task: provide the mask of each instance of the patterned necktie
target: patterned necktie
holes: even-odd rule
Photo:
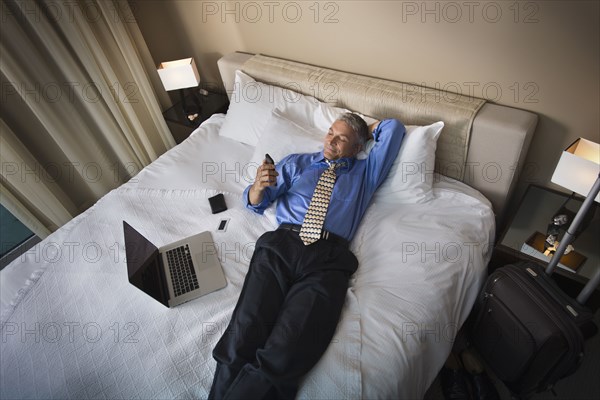
[[[323,225],[336,179],[336,175],[335,170],[341,165],[338,163],[334,164],[327,161],[330,167],[322,173],[317,183],[310,203],[303,222],[299,235],[305,245],[311,244],[320,239]]]

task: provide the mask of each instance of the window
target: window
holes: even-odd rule
[[[7,210],[0,204],[0,270],[6,265],[40,241],[40,239]]]

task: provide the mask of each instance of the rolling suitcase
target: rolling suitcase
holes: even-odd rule
[[[565,294],[542,268],[534,263],[523,262],[516,264],[511,264],[498,269],[489,276],[475,305],[470,332],[472,344],[500,380],[504,382],[514,395],[526,397],[536,392],[551,389],[556,381],[574,372],[582,361],[584,338],[594,335],[597,329],[592,321],[593,313],[587,308]]]

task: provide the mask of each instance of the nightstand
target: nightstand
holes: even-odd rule
[[[180,143],[188,137],[201,123],[205,121],[211,116],[216,113],[226,113],[229,105],[228,96],[224,94],[209,92],[206,95],[198,94],[200,108],[200,112],[198,116],[194,121],[190,121],[184,113],[181,102],[178,102],[163,112],[163,115],[171,131],[176,143]],[[188,94],[185,99],[186,103],[193,104],[192,94]]]
[[[570,195],[538,185],[532,184],[527,189],[523,197],[506,228],[497,242],[488,269],[490,273],[495,269],[504,265],[524,260],[534,262],[546,267],[548,263],[549,258],[543,254],[543,239],[540,245],[540,234],[544,239],[552,218],[565,203]],[[591,220],[588,226],[573,243],[575,253],[570,254],[570,260],[565,257],[561,258],[561,263],[555,270],[553,277],[564,291],[574,298],[589,279],[600,266],[600,247],[598,243],[600,239],[600,213],[595,206],[588,216]],[[595,310],[600,307],[600,290],[596,289],[586,304],[591,308]],[[576,213],[583,202],[583,197],[575,196],[566,203],[567,208]]]

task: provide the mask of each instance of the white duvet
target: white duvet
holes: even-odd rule
[[[225,328],[238,297],[256,239],[265,231],[276,227],[273,207],[262,217],[243,208],[239,195],[248,183],[242,176],[256,166],[248,165],[254,148],[217,135],[224,116],[216,114],[181,144],[159,158],[122,187],[115,189],[0,273],[2,338],[0,345],[0,398],[207,398],[215,365],[210,352]],[[434,185],[434,200],[423,204],[388,204],[375,198],[350,246],[361,264],[352,278],[337,333],[324,356],[306,378],[298,395],[303,398],[421,398],[439,371],[452,346],[454,336],[466,318],[483,281],[493,239],[494,218],[489,202],[473,189],[448,179]],[[204,230],[211,230],[228,282],[226,288],[169,310],[128,283],[121,221],[126,220],[158,246]],[[212,216],[206,198],[219,192],[224,193],[229,210]],[[221,218],[230,218],[227,232],[215,232]]]

